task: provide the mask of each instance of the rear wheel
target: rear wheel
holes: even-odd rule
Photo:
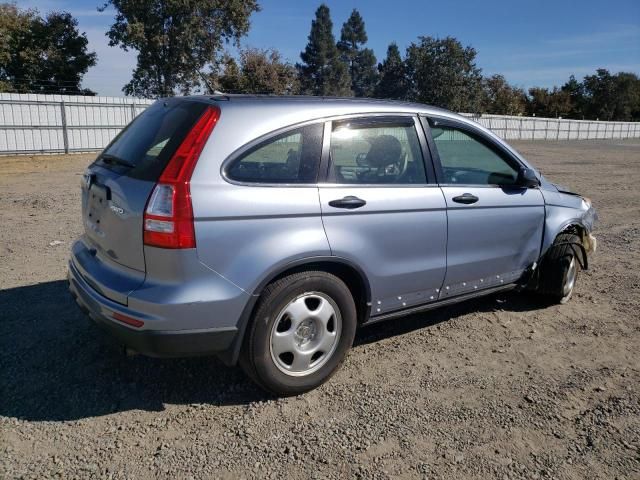
[[[571,244],[581,244],[581,239],[577,234],[559,234],[541,264],[540,269],[540,274],[537,291],[551,301],[555,303],[566,304],[572,296],[576,284],[580,268],[579,260],[576,256],[576,246]]]
[[[279,395],[294,395],[313,389],[327,380],[340,366],[353,342],[357,321],[355,304],[349,289],[340,279],[326,272],[310,271],[289,275],[268,286],[262,294],[243,346],[240,362],[246,373],[263,388]]]

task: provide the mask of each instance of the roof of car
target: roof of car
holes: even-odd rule
[[[212,100],[218,102],[228,101],[233,103],[240,102],[244,104],[253,104],[257,105],[266,103],[283,105],[295,103],[296,105],[305,104],[309,106],[317,106],[320,104],[330,104],[337,107],[360,106],[367,105],[375,107],[405,112],[436,113],[451,115],[457,114],[441,108],[418,103],[398,100],[349,97],[325,96],[290,95],[250,94],[232,94],[217,92],[215,94],[194,96],[193,98]]]

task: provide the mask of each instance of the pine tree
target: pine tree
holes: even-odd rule
[[[347,65],[340,59],[333,34],[329,8],[324,3],[317,9],[315,20],[312,21],[311,31],[308,38],[309,41],[305,49],[301,54],[302,64],[297,65],[300,77],[301,89],[303,93],[315,95],[350,95],[350,79]]]
[[[341,32],[341,39],[337,45],[339,51],[342,59],[349,67],[349,71],[351,78],[351,88],[355,96],[359,97],[372,95],[377,81],[376,60],[373,50],[366,48],[361,48],[368,40],[363,19],[358,11],[354,9],[349,18],[343,25]]]
[[[385,98],[402,100],[407,98],[408,94],[408,84],[405,65],[401,57],[400,52],[396,43],[391,43],[388,47],[385,59],[378,67],[380,77],[374,93],[377,98]]]

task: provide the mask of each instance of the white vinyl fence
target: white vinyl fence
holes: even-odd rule
[[[571,140],[594,139],[617,139],[640,138],[640,122],[625,122],[578,120],[573,120],[558,118],[528,117],[485,114],[478,117],[472,114],[461,114],[474,120],[492,131],[505,140]]]
[[[68,96],[58,95],[18,94],[0,93],[0,154],[33,153],[63,153],[100,150],[125,126],[148,106],[153,100],[124,97]]]
[[[154,100],[124,97],[73,96],[0,93],[0,154],[64,153],[101,150],[117,133]],[[613,122],[493,115],[475,116],[471,114],[462,114],[472,118],[506,140],[559,140],[640,138],[640,122]]]

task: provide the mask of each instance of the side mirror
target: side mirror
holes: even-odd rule
[[[520,186],[527,188],[532,188],[540,186],[540,181],[536,175],[535,171],[529,168],[522,167],[518,173],[517,184]]]

